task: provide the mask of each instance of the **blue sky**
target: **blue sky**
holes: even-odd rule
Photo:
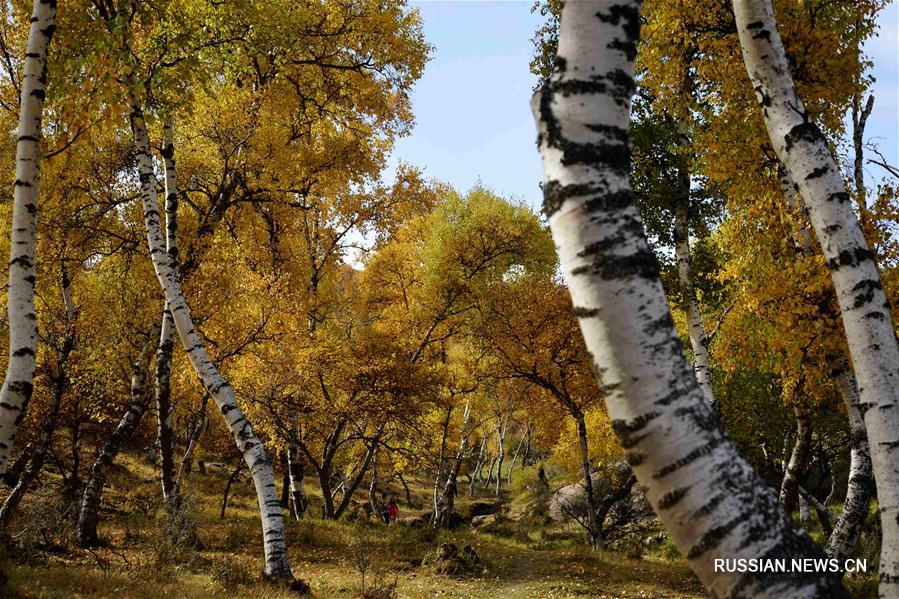
[[[388,177],[398,161],[407,162],[424,170],[427,176],[437,178],[464,192],[480,181],[501,195],[521,199],[537,209],[541,202],[538,184],[543,174],[535,144],[535,129],[528,105],[534,80],[528,66],[532,52],[530,39],[541,22],[539,15],[530,14],[531,0],[509,1],[413,0],[411,4],[421,10],[426,38],[435,48],[424,75],[415,87],[412,96],[416,124],[410,136],[399,140],[393,153]],[[899,10],[894,2],[880,16],[880,37],[871,41],[866,48],[875,63],[875,107],[868,124],[868,137],[875,139],[889,160],[899,163],[899,88],[897,84],[899,49]],[[877,167],[869,167],[869,175],[878,179],[881,174]]]

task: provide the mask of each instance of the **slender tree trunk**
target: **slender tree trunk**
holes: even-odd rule
[[[487,443],[486,435],[481,443],[475,467],[470,471],[469,480],[469,488],[468,497],[473,498],[475,494],[475,486],[477,481],[480,476],[484,463],[486,460],[485,455]]]
[[[505,452],[504,446],[508,422],[508,415],[504,419],[501,414],[498,418],[497,441],[497,448],[498,452],[497,457],[496,483],[495,490],[496,497],[499,497],[501,493],[502,481],[502,471]]]
[[[438,504],[440,489],[443,482],[445,457],[449,426],[452,412],[452,406],[447,408],[445,417],[442,426],[442,433],[440,446],[438,454],[436,475],[433,490],[433,499],[432,524],[436,518],[439,508]]]
[[[288,473],[290,485],[290,493],[292,509],[292,514],[295,520],[300,520],[308,510],[308,500],[305,493],[303,482],[305,473],[305,469],[302,456],[299,450],[296,446],[292,445],[288,449]]]
[[[630,100],[634,90],[634,63],[640,27],[639,3],[635,0],[565,2],[562,12],[556,72],[535,97],[533,107],[540,131],[540,146],[544,167],[544,206],[585,341],[601,381],[609,416],[638,481],[670,536],[711,594],[720,597],[849,597],[836,575],[788,572],[759,574],[715,571],[715,558],[823,557],[823,552],[785,513],[775,497],[727,440],[687,361],[669,311],[656,260],[648,245],[629,182],[630,154],[628,134]]]
[[[173,406],[171,400],[171,373],[175,327],[171,312],[166,302],[162,318],[159,347],[157,352],[155,368],[155,389],[158,425],[157,439],[160,456],[160,475],[163,498],[168,511],[179,504],[179,492],[174,460],[174,440],[172,424]],[[165,174],[166,251],[172,268],[177,273],[178,265],[177,224],[178,194],[174,150],[174,126],[168,121],[163,126],[164,136],[162,155],[164,160]]]
[[[445,527],[449,526],[454,509],[454,503],[457,492],[457,482],[462,463],[468,447],[470,418],[471,419],[470,404],[466,404],[464,411],[463,421],[461,429],[459,449],[456,454],[453,464],[448,470],[445,483],[435,511],[432,523],[435,528]]]
[[[190,429],[188,435],[187,446],[181,460],[175,479],[175,487],[180,490],[186,477],[192,470],[193,457],[200,438],[206,427],[206,407],[209,399],[209,395],[204,393],[201,403],[201,406],[196,421]]]
[[[281,451],[279,455],[280,464],[282,469],[282,482],[280,498],[279,502],[282,509],[290,508],[290,478],[289,469],[286,452]]]
[[[47,453],[51,447],[54,434],[56,430],[61,401],[68,385],[67,372],[68,358],[75,345],[75,320],[76,314],[70,292],[70,281],[65,266],[62,266],[62,293],[66,314],[66,329],[58,347],[55,369],[52,375],[52,399],[45,416],[39,437],[29,465],[18,479],[17,483],[0,507],[0,533],[5,530],[29,487],[37,478],[41,471]]]
[[[381,437],[385,424],[381,422],[378,426],[373,440],[366,453],[360,466],[359,470],[349,486],[345,486],[345,490],[340,504],[334,512],[333,519],[338,520],[349,506],[353,496],[370,466],[379,446]]]
[[[841,312],[852,362],[860,393],[860,402],[870,445],[882,527],[882,544],[880,570],[880,592],[882,597],[899,597],[899,384],[899,354],[890,305],[884,293],[873,255],[865,240],[855,211],[825,137],[819,128],[811,122],[796,92],[770,0],[734,0],[734,12],[746,67],[755,89],[774,150],[797,184],[830,271]]]
[[[586,496],[588,533],[590,538],[591,547],[595,548],[603,546],[603,540],[601,536],[601,522],[597,522],[597,512],[596,499],[593,488],[591,467],[590,463],[587,439],[587,433],[583,412],[578,412],[573,414],[577,424],[578,438],[582,469],[585,478],[584,483]]]
[[[293,579],[288,559],[283,516],[280,509],[271,460],[236,401],[232,387],[222,376],[209,357],[204,344],[194,326],[188,305],[181,289],[175,268],[168,259],[161,227],[156,190],[156,181],[146,127],[141,107],[133,101],[131,116],[143,207],[143,213],[151,259],[182,344],[194,369],[206,390],[216,403],[252,475],[259,505],[262,525],[266,575],[272,578]]]
[[[529,433],[530,429],[530,425],[527,423],[525,431],[522,435],[518,445],[511,459],[507,476],[507,481],[510,485],[512,482],[512,476],[515,464],[522,448],[525,442],[526,438]]]
[[[224,520],[228,501],[231,488],[233,484],[237,479],[244,466],[243,464],[239,464],[228,478],[223,493],[223,497],[220,512],[220,520]]]
[[[807,406],[802,401],[794,401],[794,411],[796,422],[796,438],[792,453],[785,469],[780,490],[779,499],[789,514],[796,509],[799,496],[798,491],[800,480],[804,474],[808,464],[811,445],[812,432],[811,417]]]
[[[56,0],[35,0],[24,59],[24,71],[21,88],[11,231],[10,257],[7,288],[8,292],[9,354],[7,368],[0,394],[0,475],[4,474],[18,427],[32,394],[37,346],[37,326],[34,302],[36,221],[38,205],[42,131],[42,117],[45,94],[48,49],[55,29]]]
[[[874,97],[870,95],[862,108],[861,99],[857,93],[853,99],[852,118],[853,126],[854,172],[854,180],[859,204],[860,222],[863,233],[866,233],[870,225],[867,207],[866,188],[864,180],[864,133],[867,121],[873,109]]]
[[[132,436],[148,406],[147,376],[152,354],[152,344],[148,340],[134,364],[131,381],[130,404],[116,428],[105,443],[93,465],[88,483],[84,491],[76,531],[76,538],[80,547],[89,547],[97,545],[100,541],[97,531],[102,494],[110,469],[124,442]],[[156,331],[151,334],[152,339]]]
[[[687,318],[689,338],[693,354],[693,367],[698,384],[709,404],[715,406],[715,400],[711,382],[711,370],[708,349],[708,340],[706,331],[702,320],[691,271],[691,250],[689,240],[689,228],[688,217],[689,211],[690,175],[686,173],[681,184],[685,188],[679,191],[687,195],[675,209],[674,238],[679,279],[684,301],[683,307]]]
[[[406,505],[408,506],[412,506],[412,499],[410,489],[402,474],[398,474],[398,478],[402,485],[404,490]]]
[[[369,487],[369,501],[372,511],[372,513],[376,519],[382,519],[381,511],[377,499],[378,478],[377,453],[375,452],[372,469],[371,480]]]
[[[487,476],[482,488],[486,490],[490,485],[493,480],[493,469],[496,464],[497,460],[497,456],[492,456],[488,469]]]
[[[836,378],[848,415],[850,427],[850,461],[848,487],[843,509],[827,542],[826,551],[829,557],[836,558],[841,562],[850,556],[856,547],[861,530],[867,516],[874,489],[874,481],[869,446],[860,406],[859,393],[854,377],[848,363],[844,362]]]

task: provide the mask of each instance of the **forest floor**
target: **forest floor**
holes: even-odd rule
[[[426,528],[363,522],[337,522],[310,519],[288,522],[288,540],[294,575],[310,584],[313,598],[363,597],[367,599],[422,598],[685,598],[705,596],[695,576],[667,543],[649,550],[640,547],[617,551],[591,551],[578,541],[578,530],[519,525],[511,521],[489,533],[472,531],[466,524],[454,531],[433,532]],[[201,544],[198,550],[165,543],[160,532],[158,492],[153,466],[127,455],[115,470],[104,497],[105,510],[99,534],[108,544],[95,550],[76,549],[71,543],[71,520],[55,495],[36,493],[25,499],[29,507],[12,532],[17,548],[4,556],[3,571],[8,578],[6,588],[0,587],[0,596],[36,598],[108,597],[138,598],[287,597],[299,596],[261,578],[261,534],[251,483],[242,480],[233,486],[224,519],[219,518],[223,492],[229,472],[209,469],[206,475],[192,474],[188,493]],[[457,575],[439,574],[428,562],[442,542],[472,546],[482,560],[473,571]],[[424,483],[412,484],[413,504],[427,505],[430,489]],[[401,517],[423,512],[401,504]],[[464,512],[469,501],[466,497],[458,508]]]

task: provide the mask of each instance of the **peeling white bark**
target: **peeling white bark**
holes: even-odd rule
[[[734,0],[734,12],[745,64],[756,93],[773,148],[795,182],[808,210],[811,223],[828,264],[841,311],[871,450],[883,535],[880,570],[880,597],[899,597],[899,354],[890,307],[883,290],[873,255],[864,238],[851,200],[823,133],[809,118],[796,92],[770,0]]]
[[[39,190],[43,107],[44,103],[48,49],[55,29],[56,0],[35,0],[26,49],[20,99],[16,160],[8,285],[9,356],[3,384],[0,390],[0,475],[4,474],[18,427],[32,394],[37,346],[37,326],[34,302],[36,223]]]
[[[640,18],[637,0],[568,1],[563,7],[556,72],[533,101],[544,168],[544,205],[584,338],[601,383],[612,424],[641,487],[671,536],[713,597],[848,597],[837,576],[791,573],[731,573],[714,571],[715,558],[823,557],[823,552],[782,510],[773,492],[764,485],[723,434],[683,352],[659,278],[658,265],[648,246],[629,182],[630,156],[628,127]]]

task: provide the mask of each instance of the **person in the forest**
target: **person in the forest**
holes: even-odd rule
[[[395,495],[391,497],[387,505],[387,510],[388,518],[389,522],[393,522],[397,520],[398,514],[398,507]]]

